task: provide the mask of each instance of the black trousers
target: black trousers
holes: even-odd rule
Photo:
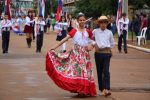
[[[33,33],[32,31],[33,40],[35,40],[35,36],[34,27],[33,25]]]
[[[37,46],[36,49],[37,51],[41,51],[41,49],[43,45],[43,36],[44,34],[43,33],[45,32],[41,31],[40,30],[40,34],[37,35],[36,46]]]
[[[110,59],[112,55],[109,53],[95,53],[95,59],[97,71],[98,78],[99,90],[102,91],[103,89],[107,89],[110,90],[110,74],[109,70],[110,64]]]
[[[8,31],[3,31],[2,34],[2,46],[3,52],[8,52],[9,42],[10,36],[10,32]]]
[[[123,34],[120,35],[118,41],[118,50],[121,51],[122,49],[122,40],[123,38],[124,47],[124,51],[127,51],[127,38],[126,40],[127,36],[127,31],[125,30],[123,30]]]

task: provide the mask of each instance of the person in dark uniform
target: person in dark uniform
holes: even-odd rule
[[[57,34],[57,38],[56,39],[57,41],[61,41],[63,39],[67,36],[67,32],[68,24],[66,18],[63,16],[61,16],[61,18],[58,24],[60,24],[61,28],[62,28],[60,32]],[[66,43],[63,43],[61,47],[60,52],[66,52]],[[65,24],[66,24],[66,25],[65,26]]]
[[[150,40],[150,13],[148,17],[147,29],[146,33],[147,37],[147,40]]]
[[[35,39],[35,34],[34,36],[35,32],[34,34],[35,21],[34,21],[32,25],[33,30],[32,34],[33,38],[33,42]],[[36,16],[36,12],[34,10],[32,14],[33,16],[33,20]]]
[[[3,53],[8,53],[9,44],[10,34],[10,30],[12,25],[10,20],[8,20],[8,15],[5,15],[4,20],[3,19],[1,23],[2,31],[2,45]]]
[[[43,43],[43,38],[44,32],[45,20],[44,22],[43,17],[44,16],[40,15],[39,16],[36,22],[35,21],[36,27],[36,33],[35,31],[36,35],[36,52],[39,53],[41,52],[41,50]]]
[[[68,16],[68,21],[67,21],[69,25],[67,26],[69,26],[67,30],[69,32],[73,29],[72,25],[73,19],[71,15]]]
[[[51,19],[49,14],[48,17],[46,19],[47,33],[48,34],[49,34],[51,25]]]

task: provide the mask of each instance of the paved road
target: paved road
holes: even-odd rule
[[[57,87],[47,75],[45,71],[45,57],[46,53],[53,45],[57,43],[55,40],[56,36],[55,32],[50,34],[50,35],[45,34],[44,39],[44,45],[42,49],[42,53],[38,55],[35,51],[35,42],[32,43],[32,48],[27,48],[25,38],[25,36],[19,36],[12,34],[11,33],[10,44],[9,53],[7,54],[2,54],[2,52],[1,48],[0,49],[0,100],[84,100],[82,99],[91,100],[150,100],[150,54],[135,50],[136,49],[129,49],[129,53],[127,54],[121,53],[123,54],[118,54],[116,46],[113,50],[113,56],[111,60],[111,86],[113,90],[113,92],[112,96],[107,98],[100,96],[92,98],[80,98],[76,97],[76,94],[72,94]],[[97,77],[95,67],[93,52],[91,52],[92,64],[93,62],[95,79],[95,80],[97,84]],[[71,40],[69,40],[67,44],[69,49],[72,45],[71,44]],[[0,40],[0,47],[1,47],[1,39]]]

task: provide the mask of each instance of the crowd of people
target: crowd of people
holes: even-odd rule
[[[145,27],[148,27],[150,23],[150,15],[141,13],[142,14],[136,14],[134,15],[130,24],[130,30],[134,32],[136,36],[139,36],[140,35],[140,31]],[[150,34],[147,30],[147,35],[150,36],[149,34]],[[150,40],[150,37],[148,37],[149,38]]]

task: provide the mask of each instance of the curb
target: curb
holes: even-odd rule
[[[129,44],[126,45],[130,48],[131,48],[141,51],[148,53],[150,53],[150,49],[140,47],[131,45]],[[115,43],[115,45],[118,45],[118,43]]]
[[[145,52],[150,53],[150,49],[140,47],[131,45],[129,44],[127,44],[128,47],[136,49],[140,51],[141,51]]]

